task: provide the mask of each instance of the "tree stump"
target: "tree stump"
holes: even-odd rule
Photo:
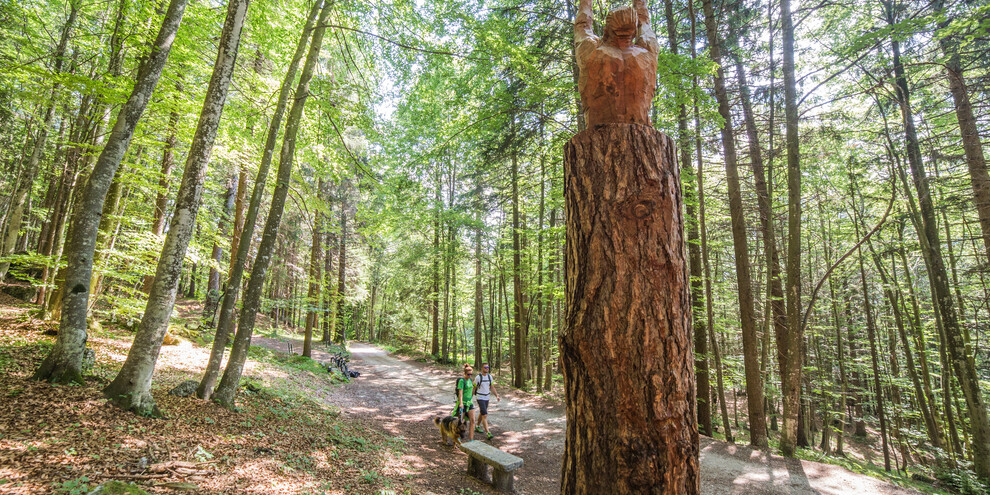
[[[698,433],[696,419],[691,317],[680,183],[673,140],[651,127],[637,124],[608,124],[593,127],[574,136],[565,148],[566,254],[566,321],[559,338],[566,395],[567,427],[561,489],[562,494],[632,493],[699,494]]]

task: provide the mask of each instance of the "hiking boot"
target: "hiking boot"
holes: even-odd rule
[[[475,432],[478,433],[485,433],[481,426],[476,426],[475,428]]]
[[[487,440],[491,440],[494,436],[491,432],[487,433]]]

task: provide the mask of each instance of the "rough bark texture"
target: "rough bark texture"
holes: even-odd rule
[[[197,398],[208,399],[212,395],[223,357],[234,323],[235,304],[240,291],[244,268],[246,264],[267,179],[288,99],[299,64],[305,54],[313,24],[319,11],[319,2],[314,2],[281,86],[278,101],[269,125],[261,162],[256,177],[237,249],[231,251],[237,255],[232,257],[231,271],[228,277],[228,288],[223,299],[217,323],[217,329],[207,366],[197,392]]]
[[[695,415],[695,381],[692,347],[691,316],[680,185],[672,140],[646,125],[613,124],[593,127],[576,135],[565,148],[565,193],[567,225],[566,268],[566,322],[560,336],[561,358],[566,393],[567,427],[561,490],[562,494],[601,493],[699,493],[698,433]]]
[[[322,275],[321,271],[322,249],[323,214],[314,208],[314,224],[312,232],[311,253],[308,276],[309,280],[307,299],[307,307],[308,307],[302,355],[311,358],[313,328],[318,324],[318,314],[316,310],[319,304]],[[323,180],[319,179],[318,195],[322,195],[323,185]]]
[[[179,28],[186,4],[186,0],[173,0],[169,6],[165,18],[148,57],[140,67],[132,93],[120,111],[110,136],[83,188],[82,196],[70,223],[66,252],[67,265],[61,297],[62,305],[60,330],[55,346],[34,375],[35,379],[64,383],[81,380],[81,363],[86,341],[88,302],[96,240],[106,196],[122,159],[130,143],[135,128],[153,92],[169,54],[175,34]]]
[[[145,310],[127,358],[116,378],[104,389],[104,394],[119,407],[141,414],[157,414],[157,407],[150,393],[152,375],[173,306],[187,248],[195,228],[196,218],[202,197],[204,179],[234,67],[249,0],[231,0],[228,5],[226,19],[219,43],[218,53],[195,135],[192,141],[169,230],[164,243]]]
[[[791,17],[790,0],[781,0],[781,16],[783,44],[783,68],[785,99],[785,121],[788,195],[788,223],[786,283],[787,337],[784,348],[786,367],[781,370],[782,378],[783,425],[780,443],[782,455],[793,456],[800,441],[798,437],[802,375],[803,326],[801,322],[801,218],[802,214],[801,199],[801,178],[798,127],[798,115],[794,61],[794,30]]]

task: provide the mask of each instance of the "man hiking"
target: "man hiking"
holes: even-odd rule
[[[489,367],[488,363],[483,363],[481,372],[474,377],[474,391],[476,395],[479,408],[479,420],[481,428],[476,427],[473,431],[480,433],[485,433],[488,440],[492,440],[493,436],[489,429],[487,419],[490,394],[494,394],[497,400],[500,401],[500,397],[494,387],[493,379],[489,372]]]

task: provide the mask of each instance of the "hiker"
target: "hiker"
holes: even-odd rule
[[[475,421],[472,399],[473,395],[474,385],[472,378],[473,370],[469,364],[465,364],[463,368],[463,377],[459,378],[456,385],[457,399],[457,407],[454,415],[461,416],[466,413],[469,422],[468,429],[469,440],[473,440],[474,435]]]
[[[490,394],[494,394],[497,400],[500,401],[500,397],[494,387],[493,379],[489,372],[489,363],[482,363],[482,368],[480,373],[474,377],[475,394],[479,408],[479,418],[480,428],[476,427],[474,431],[481,433],[485,433],[488,440],[492,439],[494,435],[490,432],[487,419]]]

